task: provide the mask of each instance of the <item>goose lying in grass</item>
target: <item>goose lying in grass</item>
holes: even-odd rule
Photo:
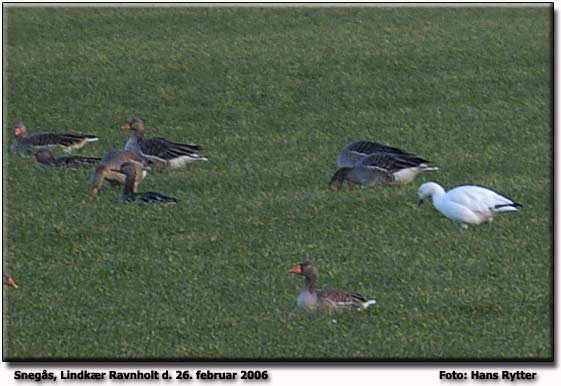
[[[97,157],[77,156],[72,155],[55,157],[53,153],[48,149],[42,149],[35,152],[32,157],[32,162],[40,166],[47,167],[53,167],[62,166],[66,167],[73,166],[87,166],[98,165],[102,159]]]
[[[179,168],[196,161],[207,161],[207,158],[202,157],[199,153],[202,147],[195,145],[181,144],[169,141],[168,139],[158,137],[154,138],[144,138],[144,122],[138,118],[134,117],[121,126],[121,130],[128,131],[132,131],[125,146],[125,150],[136,152],[146,158],[163,162],[170,168]]]
[[[101,160],[92,179],[90,191],[90,196],[95,196],[106,179],[112,183],[124,184],[127,176],[119,171],[122,164],[129,162],[136,163],[141,167],[142,171],[136,179],[131,191],[136,192],[137,187],[140,182],[146,175],[146,170],[149,170],[148,162],[141,156],[134,152],[114,149],[108,152]]]
[[[339,156],[338,161],[339,168],[332,177],[329,184],[330,188],[337,190],[341,188],[344,181],[348,181],[352,183],[366,186],[378,184],[388,185],[395,184],[397,185],[409,183],[419,174],[426,171],[433,171],[438,170],[438,167],[433,166],[427,161],[413,154],[405,152],[399,149],[380,144],[370,141],[362,141],[346,146]]]
[[[176,199],[157,192],[152,192],[136,193],[136,188],[140,182],[142,173],[142,166],[134,162],[126,162],[120,166],[119,172],[125,175],[126,177],[123,190],[120,197],[121,203],[126,203],[135,201],[143,203],[158,204],[176,204],[177,200]]]
[[[494,214],[498,212],[518,211],[522,205],[487,188],[479,186],[471,185],[458,186],[447,192],[438,184],[434,182],[427,182],[420,186],[418,193],[418,202],[420,206],[427,197],[432,197],[432,201],[435,208],[445,216],[454,221],[460,224],[465,228],[469,225],[475,225],[492,222]]]
[[[289,272],[295,274],[304,276],[305,280],[304,287],[297,298],[297,307],[309,310],[333,310],[354,308],[365,309],[377,302],[374,300],[369,300],[357,293],[348,291],[328,288],[317,289],[316,287],[319,275],[318,268],[310,261],[308,260],[293,267]]]
[[[14,131],[15,139],[11,146],[11,151],[16,151],[37,150],[46,148],[59,147],[63,148],[65,152],[67,152],[84,147],[87,143],[97,141],[98,137],[93,135],[73,133],[38,133],[28,135],[26,126],[21,122],[16,124]]]
[[[3,273],[3,283],[10,286],[14,288],[19,288],[14,280],[8,273],[4,272]]]

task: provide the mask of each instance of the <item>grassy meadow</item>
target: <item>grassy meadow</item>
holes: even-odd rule
[[[293,359],[428,359],[552,359],[552,351],[553,155],[552,132],[552,8],[272,8],[138,7],[62,8],[4,7],[3,265],[21,286],[17,289],[3,287],[4,360],[69,359]],[[29,157],[8,152],[14,123],[22,119],[31,131],[75,131],[99,135],[100,139],[78,153],[95,156],[125,145],[126,135],[117,128],[133,114],[144,120],[147,135],[200,144],[209,162],[146,177],[139,191],[158,191],[178,198],[176,207],[120,205],[118,188],[105,184],[96,198],[87,196],[92,169],[42,170],[32,167]],[[368,138],[413,152],[440,166],[440,172],[424,174],[405,187],[349,188],[334,193],[326,188],[339,150],[348,142]],[[438,213],[429,203],[417,208],[416,193],[420,183],[433,179],[447,188],[466,183],[486,185],[525,205],[521,212],[499,214],[493,224],[464,230]],[[379,302],[365,312],[299,313],[293,308],[304,279],[287,273],[292,265],[311,257],[320,268],[320,285],[355,290]]]

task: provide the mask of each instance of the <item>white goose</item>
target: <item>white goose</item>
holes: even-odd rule
[[[459,186],[447,192],[438,184],[434,182],[428,182],[421,185],[418,191],[418,204],[422,204],[423,200],[428,197],[432,197],[434,207],[445,216],[454,221],[461,224],[465,228],[469,225],[478,225],[484,223],[491,223],[495,212],[517,211],[523,206],[487,188],[473,185],[467,185]]]

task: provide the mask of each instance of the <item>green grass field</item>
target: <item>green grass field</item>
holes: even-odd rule
[[[552,8],[77,8],[9,8],[4,8],[4,265],[21,287],[4,289],[4,360],[45,359],[529,359],[552,359],[552,43]],[[146,177],[140,191],[154,190],[179,198],[177,207],[122,206],[118,201],[119,189],[106,184],[96,198],[87,196],[92,169],[42,171],[32,167],[29,157],[8,153],[14,123],[22,119],[32,132],[69,130],[97,134],[101,140],[80,152],[95,156],[125,145],[126,135],[117,129],[131,114],[143,118],[148,135],[201,144],[210,162]],[[437,173],[423,175],[403,188],[348,188],[333,193],[327,189],[338,151],[351,140],[373,139],[426,157],[442,169]],[[417,186],[433,178],[446,188],[467,183],[489,186],[525,205],[521,212],[498,215],[494,224],[464,230],[438,213],[430,204],[416,207]],[[320,285],[356,290],[379,302],[367,311],[330,314],[295,313],[294,304],[304,280],[287,271],[304,258],[313,258],[320,269]]]

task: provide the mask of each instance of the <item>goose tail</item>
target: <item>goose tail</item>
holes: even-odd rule
[[[366,302],[362,303],[363,310],[364,309],[365,309],[372,305],[373,305],[377,303],[376,300],[372,299],[373,300],[367,300]]]
[[[432,165],[425,164],[421,164],[420,166],[423,172],[424,171],[438,171],[439,169],[439,167]]]

